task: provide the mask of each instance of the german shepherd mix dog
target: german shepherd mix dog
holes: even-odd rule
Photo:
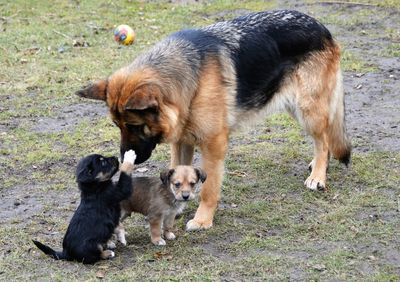
[[[133,212],[137,212],[146,216],[150,224],[151,241],[155,245],[167,245],[164,239],[173,240],[176,238],[173,230],[176,214],[180,211],[182,211],[188,201],[195,199],[200,187],[197,184],[205,181],[207,176],[203,170],[189,166],[180,165],[174,168],[161,172],[159,177],[137,177],[133,178],[133,192],[130,198],[121,202],[122,213],[121,214],[121,222]],[[122,244],[126,245],[125,232],[121,223],[116,232],[118,239]]]
[[[193,230],[211,227],[219,198],[229,134],[250,118],[280,110],[287,110],[314,139],[314,156],[310,165],[311,173],[304,183],[311,190],[323,189],[326,184],[326,173],[330,154],[347,165],[350,159],[351,146],[345,130],[344,113],[344,102],[340,64],[340,49],[329,31],[320,23],[311,17],[296,11],[281,10],[252,13],[229,21],[221,22],[199,29],[182,30],[171,35],[137,58],[129,65],[117,71],[106,79],[96,82],[77,92],[78,96],[106,101],[112,118],[121,131],[121,154],[132,148],[137,154],[137,164],[146,161],[157,144],[162,142],[171,143],[171,167],[181,164],[191,165],[195,146],[199,147],[202,153],[203,167],[208,176],[200,194],[201,201],[194,218],[187,223],[187,230]]]
[[[84,158],[79,162],[76,172],[77,181],[81,192],[81,201],[79,206],[72,218],[63,240],[63,249],[60,253],[37,241],[33,240],[34,243],[41,251],[57,260],[76,260],[85,264],[91,264],[101,259],[107,259],[115,256],[114,251],[107,249],[114,247],[110,240],[119,223],[121,211],[120,202],[125,199],[129,198],[132,192],[132,182],[131,175],[135,158],[135,153],[131,150],[124,153],[124,161],[121,167],[121,174],[117,184],[113,184],[111,180],[112,176],[118,171],[119,164],[118,159],[114,157],[106,158],[100,155],[91,155]]]

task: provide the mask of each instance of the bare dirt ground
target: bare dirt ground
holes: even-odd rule
[[[361,160],[368,154],[384,154],[383,162],[391,162],[391,155],[398,156],[400,149],[400,65],[399,50],[391,48],[392,44],[400,42],[400,11],[394,8],[353,4],[312,4],[301,1],[278,1],[277,8],[293,8],[322,19],[346,51],[363,61],[363,65],[350,66],[344,73],[344,86],[346,94],[346,117],[348,131],[352,139],[356,159]],[[285,233],[284,226],[271,224],[265,227],[261,226],[253,229],[254,241],[252,246],[260,244],[257,249],[251,249],[254,261],[247,261],[257,269],[257,255],[272,256],[274,260],[260,266],[276,279],[301,280],[317,279],[325,272],[330,274],[324,277],[329,280],[346,280],[348,276],[329,271],[330,262],[318,262],[313,259],[339,249],[352,254],[365,255],[366,259],[357,260],[357,267],[342,266],[354,280],[360,273],[366,277],[378,269],[383,272],[386,268],[400,280],[400,256],[398,230],[381,242],[348,241],[340,238],[340,230],[337,241],[325,241],[317,235],[326,231],[307,230],[311,233],[315,232],[316,237],[304,244],[306,250],[265,247],[259,239],[273,240]],[[49,182],[32,184],[23,183],[0,190],[0,224],[5,228],[4,232],[15,232],[22,242],[29,244],[29,238],[36,237],[45,238],[50,245],[58,247],[69,218],[79,201],[79,195],[70,189],[48,189]],[[240,265],[247,253],[239,248],[247,248],[245,244],[248,233],[239,231],[235,234],[221,228],[209,233],[186,234],[183,230],[178,233],[188,247],[197,246],[206,252],[199,254],[205,264],[217,264],[222,268],[217,276],[210,275],[205,278],[231,281],[251,278]],[[23,117],[0,121],[0,134],[7,135],[22,124],[28,124],[33,134],[54,134],[75,130],[84,119],[90,122],[108,115],[104,104],[83,100],[77,100],[71,104],[60,108],[56,115],[30,118]],[[294,187],[281,193],[255,192],[254,197],[262,195],[268,203],[291,201],[299,197],[316,199],[309,201],[306,209],[291,215],[291,220],[301,223],[315,220],[334,206],[341,205],[335,199],[335,192],[326,196],[308,196]],[[247,184],[236,173],[246,173],[246,167],[236,171],[234,164],[228,164],[224,193],[216,223],[240,230],[256,226],[257,218],[237,217],[236,199],[226,187],[238,181],[243,188]],[[130,265],[145,261],[146,266],[159,258],[149,257],[141,258],[139,254],[149,252],[146,224],[143,219],[136,219],[135,224],[140,227],[129,236],[136,243],[128,248],[136,257],[121,251],[120,260],[111,264],[111,272],[126,269]],[[52,173],[59,170],[66,171],[63,175],[68,183],[73,183],[73,172],[77,157],[72,156],[60,162],[50,161],[37,168],[30,166],[29,170],[13,170],[2,162],[0,168],[10,170],[0,178],[4,183],[10,175],[16,178],[30,177],[38,169]],[[386,210],[382,213],[378,205],[355,211],[354,221],[382,222],[399,227],[399,210]],[[16,242],[1,240],[0,259],[4,260],[3,266],[23,273],[20,267],[13,266],[10,257],[21,258],[33,257],[39,261],[42,257],[30,247],[19,249]],[[265,125],[261,125],[243,135],[235,135],[231,142],[231,147],[256,145]],[[289,164],[289,168],[279,176],[301,181],[308,161],[298,158]],[[357,192],[365,189],[362,183],[366,178],[353,182],[346,182],[348,178],[357,173],[353,171],[341,178],[339,166],[334,166],[332,173],[337,186],[350,183]],[[161,159],[153,159],[139,167],[149,169],[141,174],[157,174],[167,163],[165,149],[160,152]],[[388,201],[397,202],[399,194],[398,183],[384,182],[380,192]],[[207,15],[220,20],[245,13],[245,8]],[[304,265],[289,264],[286,273],[273,272],[277,261],[304,261]],[[184,267],[190,267],[190,263],[165,269],[160,266],[161,272],[168,277],[173,277],[174,272],[184,271]],[[181,227],[193,214],[195,206],[185,212],[177,224]],[[65,276],[48,276],[41,272],[35,278],[47,280],[65,280]],[[400,173],[399,161],[387,164],[391,169],[390,174]],[[68,273],[81,272],[80,266],[63,264]],[[238,149],[230,158],[231,161],[246,159]],[[371,167],[380,167],[381,155],[371,160]],[[269,125],[273,132],[285,132],[281,125]],[[256,189],[263,185],[254,178],[247,181]],[[107,149],[118,145],[118,140],[103,144]],[[102,264],[92,271],[107,271],[109,267]],[[270,142],[278,145],[286,139],[275,138]],[[269,160],[274,168],[283,168],[274,160]],[[250,269],[257,279],[264,280],[257,271]],[[169,250],[158,255],[168,260]],[[231,267],[235,265],[235,272],[224,268],[225,264]],[[16,273],[15,277],[30,278],[29,274],[20,275]],[[189,275],[180,279],[200,280]],[[150,279],[161,278],[154,273],[149,275]],[[179,252],[183,250],[176,243],[173,247]],[[9,96],[0,96],[0,102],[4,99],[13,99]],[[39,226],[32,227],[28,222],[37,222]],[[0,280],[6,271],[0,268]],[[306,151],[312,149],[307,139]],[[200,164],[200,157],[196,155],[195,163]],[[246,198],[250,198],[254,195],[247,191]],[[314,200],[318,203],[325,201],[322,205],[313,204]],[[227,247],[224,243],[238,248]],[[121,277],[112,276],[116,279],[125,279]],[[370,182],[377,184],[376,178]],[[338,191],[346,196],[346,191]],[[35,262],[29,266],[40,264]]]

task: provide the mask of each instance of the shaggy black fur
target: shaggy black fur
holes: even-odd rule
[[[81,201],[79,206],[72,218],[63,241],[63,249],[60,253],[37,241],[32,240],[36,246],[46,254],[56,259],[71,260],[76,260],[85,264],[91,264],[101,259],[102,248],[112,236],[119,222],[120,214],[120,202],[125,199],[129,198],[132,192],[132,183],[131,176],[122,171],[118,183],[112,183],[111,178],[118,170],[119,163],[117,158],[114,157],[106,158],[100,155],[91,155],[82,159],[77,166],[76,175],[77,180],[81,194]]]

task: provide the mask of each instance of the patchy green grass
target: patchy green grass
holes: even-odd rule
[[[279,7],[274,1],[205,1],[187,4],[176,4],[165,1],[29,1],[17,0],[0,3],[0,106],[0,176],[2,203],[0,215],[0,280],[93,281],[102,276],[108,281],[169,280],[173,281],[266,280],[299,280],[304,281],[335,280],[400,281],[400,242],[397,234],[400,227],[399,214],[400,153],[396,151],[355,151],[352,166],[348,169],[332,160],[329,167],[327,192],[316,193],[303,188],[303,181],[308,176],[307,167],[312,157],[311,141],[288,115],[273,115],[248,132],[241,132],[233,134],[227,161],[222,197],[213,228],[205,232],[185,233],[184,226],[196,211],[197,203],[191,203],[176,223],[178,238],[163,248],[153,247],[150,242],[148,227],[143,217],[137,214],[126,221],[128,247],[117,247],[117,258],[90,266],[70,262],[56,261],[46,257],[33,247],[31,239],[39,239],[59,249],[70,218],[80,199],[73,175],[76,163],[82,156],[92,153],[118,155],[119,132],[96,102],[80,99],[72,93],[90,81],[104,77],[129,62],[140,52],[170,32],[183,28],[203,25],[230,18],[244,12]],[[344,6],[338,10],[330,5],[328,15],[317,13],[321,6],[308,6],[322,22],[342,28],[353,28],[360,35],[360,27],[376,14],[366,8],[353,13]],[[357,50],[344,48],[342,62],[345,71],[374,72],[378,69],[368,64]],[[138,38],[133,46],[119,47],[113,40],[112,28],[121,23],[132,25]],[[146,165],[150,174],[156,174],[169,163],[169,145],[160,145]],[[367,1],[385,7],[398,7],[397,1]],[[386,27],[385,32],[393,42],[398,36],[396,27]],[[398,57],[395,43],[389,45],[385,56]],[[90,115],[93,110],[100,115]],[[54,123],[50,128],[46,122]]]

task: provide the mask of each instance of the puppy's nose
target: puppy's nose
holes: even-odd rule
[[[190,195],[190,193],[188,192],[182,192],[182,197],[184,201],[185,199],[185,201],[189,199]]]

